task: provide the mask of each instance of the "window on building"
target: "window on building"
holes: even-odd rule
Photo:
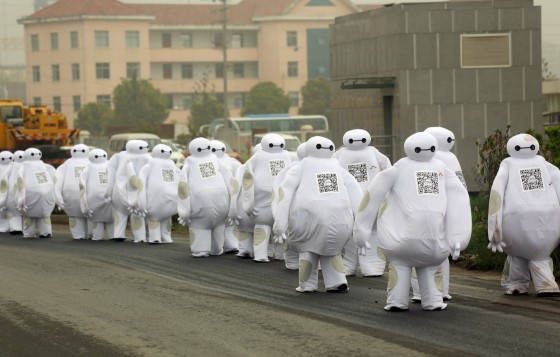
[[[299,107],[299,92],[289,92],[288,94],[290,101],[290,107]]]
[[[36,34],[34,34],[30,36],[31,42],[31,50],[32,52],[36,52],[39,51],[40,47],[39,46],[39,36]]]
[[[190,33],[181,33],[180,35],[180,39],[181,47],[184,48],[191,48],[193,47],[192,40],[192,34]]]
[[[231,43],[231,47],[234,48],[242,48],[243,46],[243,35],[239,33],[234,33],[233,35],[232,33]]]
[[[96,98],[96,102],[98,103],[108,105],[106,106],[111,107],[111,96],[109,95],[97,95]]]
[[[166,79],[172,79],[173,77],[173,71],[172,64],[168,63],[164,63],[162,66],[163,74],[163,78]]]
[[[107,31],[96,31],[94,32],[95,40],[95,48],[108,48],[109,46],[109,32]]]
[[[70,33],[70,47],[73,49],[75,49],[79,47],[78,31],[73,31],[71,32]]]
[[[461,35],[461,68],[476,68],[507,67],[511,66],[511,37],[509,33],[504,33],[500,34],[465,34]]]
[[[239,93],[232,95],[233,104],[232,102],[232,104],[233,108],[242,108],[243,106],[244,98],[243,94]]]
[[[298,46],[297,35],[297,31],[287,31],[287,46],[290,47],[296,47]]]
[[[71,79],[75,81],[80,80],[80,64],[78,63],[72,63],[71,66]]]
[[[244,64],[242,63],[234,63],[233,66],[233,74],[234,78],[244,78],[245,76],[245,71]]]
[[[126,64],[126,68],[127,78],[140,78],[140,63],[138,62],[129,62]]]
[[[50,40],[51,50],[58,50],[59,46],[58,37],[58,33],[50,33]]]
[[[192,79],[193,77],[193,65],[190,63],[182,63],[181,66],[181,75],[183,79]]]
[[[140,35],[139,31],[126,31],[125,34],[125,44],[127,48],[139,48],[140,46]]]
[[[32,66],[32,78],[33,82],[40,82],[41,78],[40,71],[40,66]]]
[[[214,40],[214,48],[220,48],[224,45],[223,34],[222,32],[214,32],[214,36],[213,34]]]
[[[192,102],[192,95],[188,94],[181,97],[181,105],[183,109],[190,109]]]
[[[288,62],[288,77],[298,77],[298,62]]]
[[[171,48],[172,46],[172,38],[171,33],[162,33],[162,47],[165,48]]]
[[[55,81],[60,81],[60,67],[58,64],[54,64],[51,66],[52,72],[52,80]]]
[[[41,98],[42,97],[33,97],[33,105],[36,106],[40,106],[42,105]]]
[[[216,63],[215,66],[215,77],[218,78],[223,78],[224,76],[224,68],[223,63]]]
[[[75,95],[72,97],[73,107],[73,111],[76,112],[80,111],[81,107],[81,98],[79,95]]]
[[[99,79],[110,79],[110,63],[96,63],[96,78]]]
[[[61,97],[59,96],[53,96],[53,107],[54,111],[62,112],[61,111]]]

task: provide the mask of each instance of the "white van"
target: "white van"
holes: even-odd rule
[[[113,155],[126,149],[126,143],[130,140],[143,140],[148,144],[150,153],[154,146],[162,143],[161,138],[157,135],[149,133],[123,133],[121,134],[116,134],[110,137],[109,142],[109,147],[108,154],[110,159]],[[184,156],[180,153],[175,150],[172,154],[171,158],[175,163],[177,167],[181,168],[184,162]]]

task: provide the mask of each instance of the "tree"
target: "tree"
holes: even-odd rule
[[[83,130],[87,130],[95,136],[101,136],[105,135],[107,126],[113,120],[113,111],[106,104],[100,103],[88,103],[82,107],[78,113],[77,118],[75,122],[75,126]]]
[[[290,103],[289,97],[273,82],[262,82],[252,87],[247,96],[241,114],[243,116],[250,114],[263,114],[282,113],[286,113],[289,111]]]
[[[545,80],[553,80],[557,79],[557,78],[556,74],[551,71],[550,71],[548,63],[543,57],[542,60],[542,79]]]
[[[168,117],[168,99],[147,80],[133,78],[131,79],[123,79],[119,85],[113,90],[114,116],[114,120],[115,124],[124,125],[136,125],[144,127],[162,123]]]
[[[299,114],[306,115],[323,115],[328,117],[330,111],[331,89],[330,82],[324,77],[319,77],[314,79],[310,79],[302,88],[301,90],[303,102],[299,110]]]
[[[224,118],[225,112],[223,104],[219,102],[213,92],[209,92],[209,84],[206,73],[203,78],[196,83],[195,93],[196,95],[191,105],[189,121],[189,131],[195,135],[199,132],[201,126],[208,124],[214,119],[219,118]]]

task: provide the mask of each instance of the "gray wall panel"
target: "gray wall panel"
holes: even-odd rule
[[[462,70],[456,70],[455,75],[456,99],[457,103],[476,103],[477,97],[476,70],[472,69],[464,69]]]
[[[497,27],[498,19],[498,10],[494,9],[482,9],[477,11],[477,25],[478,31],[495,31]]]
[[[461,114],[461,106],[456,104],[450,104],[448,105],[441,105],[440,111],[441,115],[441,126],[450,130],[454,133],[456,137],[460,136],[462,131]]]
[[[512,134],[523,132],[526,132],[531,126],[531,108],[522,102],[510,102],[510,120],[512,127]]]
[[[499,91],[499,69],[478,69],[478,79],[479,83],[478,88],[479,93],[478,94],[481,102],[497,102],[500,100]]]
[[[418,131],[424,131],[427,127],[438,126],[438,106],[432,105],[417,105],[418,119],[417,121],[418,125]]]
[[[526,97],[526,101],[536,101],[540,105],[543,98],[542,93],[542,76],[540,64],[536,66],[529,66],[525,67],[525,81],[526,91],[525,89]]]
[[[511,47],[512,65],[515,66],[519,66],[530,65],[531,58],[530,37],[530,33],[527,31],[512,31],[511,35],[512,49]]]
[[[418,70],[409,72],[410,86],[410,104],[430,104],[430,74],[428,70]]]
[[[501,68],[502,78],[502,101],[519,101],[523,100],[523,73],[521,67],[511,67],[507,68]]]
[[[453,104],[453,71],[450,69],[446,69],[444,70],[434,70],[432,75],[433,83],[432,87],[433,93],[433,100],[435,104]]]
[[[413,36],[410,34],[400,34],[392,37],[393,41],[394,40],[392,45],[395,46],[397,60],[395,64],[397,68],[402,69],[414,69],[414,51]]]
[[[414,12],[407,12],[406,18],[408,19],[407,24],[407,33],[425,33],[429,32],[430,24],[430,16],[428,11],[416,11]]]
[[[417,69],[432,69],[437,67],[437,49],[436,34],[416,34],[416,47]]]
[[[501,29],[510,30],[522,30],[522,12],[521,8],[509,8],[507,9],[500,9],[501,17]]]
[[[452,11],[432,11],[431,20],[431,24],[432,32],[452,32]]]
[[[525,29],[540,29],[541,27],[541,7],[539,6],[534,6],[536,7],[528,8],[524,8],[524,21]]]
[[[454,32],[460,32],[458,33],[467,32],[475,32],[475,10],[469,9],[460,10],[453,10],[454,16]]]
[[[483,135],[484,131],[484,103],[478,103],[476,104],[464,104],[463,108],[464,114],[464,129],[465,137],[475,138]]]
[[[508,124],[508,118],[507,103],[487,103],[487,131],[490,136],[497,128],[503,132],[504,132]]]
[[[440,41],[439,40],[440,45],[440,68],[460,68],[460,39],[459,34],[453,33],[443,33],[439,35]]]

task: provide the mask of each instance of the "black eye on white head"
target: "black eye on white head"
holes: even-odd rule
[[[76,153],[78,151],[75,149],[73,149],[73,152]]]
[[[269,147],[271,148],[275,146],[274,145],[273,143],[269,143]]]
[[[284,148],[284,144],[282,142],[280,145],[281,148]]]
[[[97,155],[95,155],[95,159],[98,159],[100,157]]]
[[[212,152],[216,152],[216,149],[214,148],[212,148]]]
[[[87,151],[84,149],[82,149],[82,153],[85,153]]]
[[[161,149],[161,153],[165,153],[165,150],[163,149]]]
[[[367,139],[365,138],[363,138],[359,140],[350,139],[348,140],[350,144],[354,143],[356,141],[361,141],[362,143],[366,143]]]
[[[448,143],[452,143],[455,139],[454,139],[450,137],[448,137],[447,140]]]
[[[143,146],[139,146],[139,150],[143,150],[145,148]]]
[[[203,150],[201,148],[197,148],[197,151],[200,152]]]
[[[222,148],[221,151],[225,152],[225,148]]]
[[[35,156],[35,153],[31,153],[31,156]]]
[[[533,151],[536,149],[536,146],[533,144],[528,147],[521,147],[518,145],[517,145],[514,147],[515,151],[521,151],[519,150],[524,149],[528,148]]]

